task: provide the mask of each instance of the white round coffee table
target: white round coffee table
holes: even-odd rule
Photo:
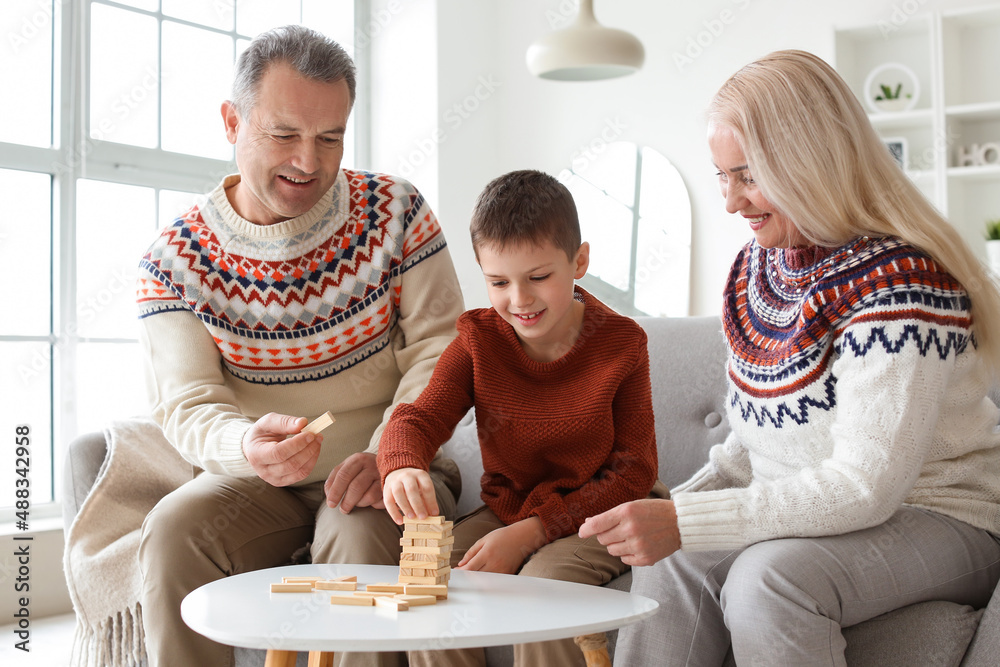
[[[293,665],[295,652],[378,651],[437,650],[535,642],[600,633],[646,618],[656,612],[659,603],[641,596],[600,587],[528,577],[452,570],[448,599],[400,612],[379,608],[330,605],[330,596],[350,594],[318,590],[308,593],[270,593],[270,585],[287,576],[316,576],[324,578],[357,575],[359,591],[365,584],[396,581],[399,567],[370,565],[301,565],[267,569],[228,577],[202,586],[185,597],[180,614],[189,627],[213,640],[227,645],[269,650],[269,664],[280,665],[290,656]]]

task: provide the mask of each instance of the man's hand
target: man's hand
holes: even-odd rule
[[[348,457],[334,468],[325,483],[324,488],[328,506],[332,508],[339,505],[342,513],[348,514],[356,507],[373,507],[377,509],[383,509],[380,476],[374,454],[359,452]]]
[[[387,474],[383,491],[383,500],[385,508],[396,523],[402,526],[404,516],[419,519],[438,515],[439,511],[434,486],[428,471],[415,468],[401,468]]]
[[[651,565],[677,551],[681,545],[676,513],[673,501],[657,499],[644,499],[623,504],[585,521],[578,532],[581,538],[596,536],[599,542],[607,547],[610,554],[621,558],[624,563],[633,566]]]
[[[291,485],[307,477],[317,462],[322,441],[322,435],[300,432],[308,423],[306,419],[273,413],[268,413],[262,417],[244,434],[242,446],[245,457],[259,477],[273,486],[279,487]]]
[[[456,567],[467,570],[484,571],[508,574],[516,574],[530,555],[546,544],[547,540],[542,522],[536,515],[526,519],[493,531],[478,540],[466,553]]]

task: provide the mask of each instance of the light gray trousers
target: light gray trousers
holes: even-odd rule
[[[845,642],[841,629],[921,601],[942,600],[980,608],[987,604],[1000,576],[1000,540],[985,531],[939,513],[904,507],[882,525],[840,536],[766,541],[735,551],[678,552],[650,567],[634,567],[632,592],[656,599],[661,605],[655,616],[620,630],[614,664],[623,667],[650,663],[649,656],[656,656],[656,665],[721,666],[731,644],[736,662],[742,666],[845,666]]]

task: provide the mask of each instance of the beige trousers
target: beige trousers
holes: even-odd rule
[[[326,505],[322,482],[300,487],[274,487],[258,478],[237,478],[204,473],[163,498],[144,520],[139,552],[140,569],[143,577],[141,601],[146,648],[150,667],[233,667],[233,648],[212,641],[188,628],[180,616],[180,603],[188,593],[205,584],[229,575],[288,564],[293,553],[312,540],[311,553],[313,563],[362,563],[396,565],[399,560],[401,530],[383,509],[357,508],[347,515]],[[453,462],[446,459],[431,469],[440,508],[444,515],[453,515],[460,486],[459,473]],[[373,666],[394,667],[402,663],[400,653],[349,654],[337,654],[340,667]]]
[[[518,575],[538,577],[594,585],[603,585],[630,569],[617,557],[613,556],[594,538],[582,539],[576,535],[571,535],[545,545],[526,560]],[[585,667],[586,663],[583,654],[572,638],[561,640],[514,645],[514,667],[577,667]],[[485,505],[461,518],[454,528],[455,543],[450,564],[454,567],[475,542],[489,533],[506,525]],[[485,665],[485,650],[480,648],[440,651],[416,651],[408,653],[410,667],[469,666],[481,667]],[[668,498],[670,493],[662,483],[657,482],[649,497]]]

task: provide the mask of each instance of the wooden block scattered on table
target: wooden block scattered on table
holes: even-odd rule
[[[272,583],[270,586],[270,592],[274,593],[283,592],[310,592],[314,589],[312,583],[304,582],[306,583]]]
[[[321,577],[296,577],[286,576],[282,578],[282,583],[314,583],[322,579]]]
[[[357,582],[357,575],[349,575],[351,576],[345,576],[328,578],[327,581],[351,582]]]
[[[374,603],[372,597],[368,596],[346,595],[333,595],[330,600],[331,604],[336,605],[365,606],[372,606]]]
[[[429,605],[437,604],[437,597],[433,595],[423,595],[401,594],[394,596],[394,599],[402,601],[407,603],[409,607]]]
[[[382,592],[360,591],[355,591],[354,595],[358,596],[362,596],[371,598],[380,597],[392,597],[396,594],[392,592]]]
[[[396,597],[378,597],[373,598],[376,606],[392,609],[399,611],[406,611],[410,608],[406,602],[396,599]]]
[[[352,581],[325,580],[315,581],[314,588],[318,590],[341,591],[357,591],[357,583]]]
[[[328,411],[315,419],[303,428],[302,432],[317,434],[335,422],[335,419],[329,411]]]
[[[439,599],[447,599],[448,595],[448,585],[432,585],[410,584],[405,584],[405,594],[410,595],[433,595]]]
[[[404,587],[399,584],[394,584],[386,582],[381,582],[383,583],[370,584],[366,586],[366,591],[373,592],[386,592],[395,594],[404,593]]]

